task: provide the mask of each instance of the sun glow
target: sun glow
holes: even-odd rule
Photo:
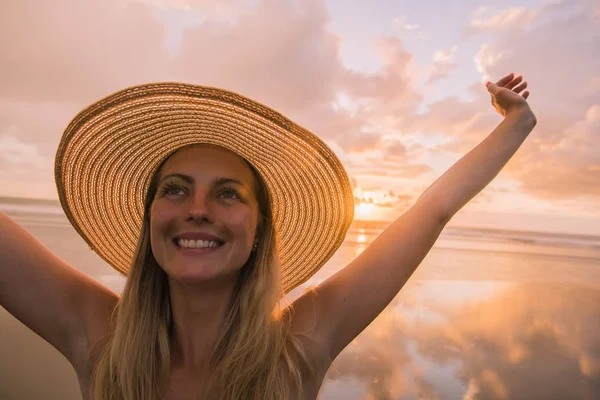
[[[360,229],[356,241],[361,244],[366,244],[367,242],[367,236],[364,229]]]
[[[373,212],[375,208],[374,204],[370,203],[358,203],[355,208],[355,212],[356,218],[360,219],[363,218],[367,218],[373,215]]]

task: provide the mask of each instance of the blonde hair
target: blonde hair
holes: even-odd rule
[[[280,301],[284,294],[282,288],[276,248],[276,234],[273,224],[269,197],[261,177],[254,168],[250,166],[258,180],[259,224],[260,239],[257,247],[241,270],[224,325],[211,357],[212,373],[206,389],[210,399],[244,399],[277,400],[290,398],[290,385],[297,391],[293,397],[302,395],[302,372],[314,372],[298,339],[290,330],[288,319],[283,317]],[[97,400],[152,400],[161,398],[169,382],[171,365],[170,342],[172,319],[167,275],[158,264],[151,251],[149,226],[151,205],[157,189],[157,173],[153,178],[147,194],[142,226],[137,247],[126,284],[111,321],[114,330],[99,355],[93,378],[93,398]]]

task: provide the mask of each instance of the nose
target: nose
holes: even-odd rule
[[[190,197],[189,205],[186,211],[187,213],[187,219],[198,220],[204,220],[208,222],[212,222],[211,205],[210,199],[206,192],[198,190],[194,195]]]

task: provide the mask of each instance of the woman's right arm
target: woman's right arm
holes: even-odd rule
[[[84,361],[92,343],[106,328],[109,316],[118,300],[118,295],[97,281],[67,263],[54,254],[27,231],[4,213],[0,212],[0,305],[15,317],[61,352],[75,367]]]

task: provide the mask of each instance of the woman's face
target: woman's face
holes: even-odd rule
[[[157,262],[170,277],[182,281],[205,281],[219,279],[232,279],[249,258],[255,238],[258,218],[257,180],[247,163],[239,156],[223,148],[212,146],[194,146],[182,149],[170,157],[159,171],[157,191],[151,206],[150,219],[151,247]],[[194,236],[202,240],[182,240]]]

